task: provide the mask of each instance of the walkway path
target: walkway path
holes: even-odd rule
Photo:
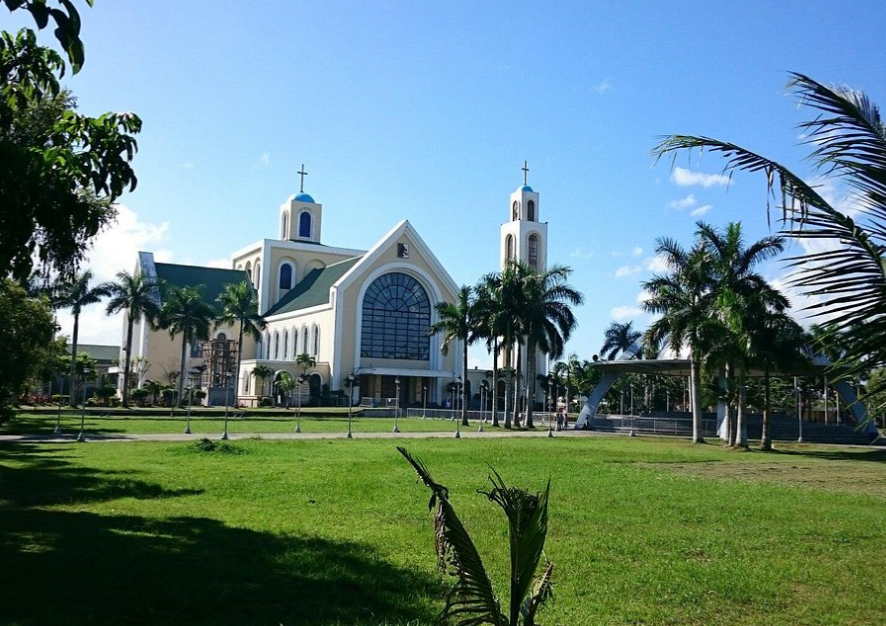
[[[138,434],[90,435],[86,433],[86,442],[157,441],[198,441],[205,438],[220,439],[221,433],[177,434]],[[348,435],[344,432],[302,433],[229,433],[229,440],[259,439],[270,440],[313,440],[346,439]],[[353,433],[354,439],[408,439],[431,438],[455,438],[451,430],[438,432],[393,432]],[[548,437],[548,429],[540,429],[532,431],[516,430],[490,430],[482,432],[471,430],[461,430],[461,438],[471,439],[480,438],[522,437]],[[69,434],[40,434],[0,435],[0,442],[67,443],[75,442],[78,434],[73,432]],[[567,430],[553,433],[555,437],[565,436],[569,437],[607,434],[589,431]]]

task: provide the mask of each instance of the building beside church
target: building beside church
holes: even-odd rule
[[[240,372],[232,372],[230,364],[236,362],[237,327],[215,328],[209,342],[188,347],[189,383],[207,388],[210,404],[222,404],[226,396],[250,406],[269,393],[272,383],[251,374],[257,366],[267,366],[276,373],[305,374],[308,381],[295,392],[303,401],[346,388],[345,381],[352,374],[359,379],[359,387],[351,391],[353,401],[380,402],[399,396],[400,405],[443,404],[450,394],[446,386],[460,377],[473,388],[478,374],[461,372],[460,348],[442,354],[442,335],[427,335],[435,320],[435,304],[456,301],[459,288],[408,219],[395,225],[367,251],[328,245],[322,238],[323,206],[303,190],[303,171],[301,189],[279,207],[276,237],[258,240],[232,253],[229,270],[155,262],[151,252],[140,252],[136,272],[156,277],[173,286],[204,285],[205,300],[214,305],[225,284],[248,280],[257,291],[260,310],[268,323],[260,341],[244,338]],[[511,195],[508,220],[501,228],[501,264],[517,259],[541,270],[547,263],[547,224],[539,222],[539,195],[526,184],[524,163],[524,184]],[[181,341],[136,320],[133,352],[139,385],[150,379],[172,381],[179,371]],[[530,358],[528,371],[524,354],[522,371],[534,375],[545,371],[543,357]],[[299,354],[308,354],[316,363],[305,370],[295,362]]]

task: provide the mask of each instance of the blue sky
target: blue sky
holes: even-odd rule
[[[649,2],[255,2],[113,2],[97,0],[95,8],[82,7],[86,62],[83,72],[67,81],[85,113],[133,110],[145,121],[136,162],[138,189],[122,198],[121,223],[97,243],[92,265],[101,278],[133,266],[136,248],[155,250],[162,259],[185,263],[217,263],[248,242],[277,234],[277,207],[298,188],[297,170],[304,162],[309,173],[304,188],[324,205],[323,241],[345,247],[368,248],[403,217],[412,222],[459,284],[473,284],[483,273],[497,269],[500,223],[508,218],[508,195],[521,183],[523,159],[530,161],[529,183],[541,194],[540,216],[550,224],[549,260],[573,267],[572,283],[587,296],[578,313],[580,325],[567,349],[587,359],[600,348],[603,330],[615,319],[648,323],[636,310],[641,281],[653,275],[655,238],[668,235],[689,246],[697,218],[719,225],[742,220],[749,239],[767,235],[764,179],[739,175],[727,189],[717,177],[723,163],[709,154],[676,172],[648,156],[658,137],[670,133],[699,134],[731,140],[806,171],[795,125],[805,118],[784,88],[789,70],[865,90],[876,102],[886,103],[882,45],[886,14],[880,2]],[[119,342],[120,324],[93,312],[84,332],[83,341]],[[765,269],[774,280],[786,272],[782,265]],[[3,15],[4,29],[24,23]],[[482,365],[487,357],[475,352],[471,361]]]

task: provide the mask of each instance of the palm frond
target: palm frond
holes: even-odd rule
[[[441,621],[456,618],[458,626],[479,626],[486,624],[497,626],[508,626],[509,622],[502,614],[490,580],[483,565],[482,560],[470,537],[449,501],[448,489],[434,480],[422,461],[414,457],[403,447],[396,448],[414,468],[419,477],[432,493],[428,510],[435,510],[435,545],[439,563],[442,571],[457,578],[457,582],[448,594],[446,605],[440,617]]]

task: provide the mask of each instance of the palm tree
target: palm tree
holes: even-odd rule
[[[499,427],[497,401],[499,369],[498,364],[498,359],[501,348],[499,338],[503,335],[501,325],[503,307],[500,300],[501,290],[501,284],[500,275],[496,273],[488,273],[482,277],[474,288],[475,295],[471,317],[473,324],[472,332],[474,337],[485,342],[487,350],[493,355],[492,384],[492,427]]]
[[[506,410],[505,427],[519,426],[518,414],[519,410],[520,382],[521,378],[525,378],[520,368],[522,357],[522,343],[520,339],[526,336],[525,324],[528,305],[525,299],[528,293],[527,282],[534,273],[526,263],[509,262],[501,272],[498,298],[501,308],[499,312],[499,323],[503,346],[505,350],[507,363],[506,392],[507,401],[511,400],[511,413]],[[512,380],[514,381],[513,396],[510,392]]]
[[[442,353],[447,355],[450,345],[460,341],[462,348],[462,372],[466,377],[468,369],[468,346],[472,339],[472,288],[468,286],[462,286],[458,292],[457,304],[442,302],[436,304],[434,308],[437,319],[429,328],[428,334],[433,335],[439,333],[443,333]],[[463,426],[469,426],[467,415],[468,403],[468,384],[462,384],[462,393],[461,418]]]
[[[296,356],[296,365],[302,368],[302,374],[299,378],[298,391],[299,396],[301,396],[301,385],[307,378],[307,370],[316,366],[316,359],[308,353],[302,353]]]
[[[240,376],[243,350],[243,339],[245,334],[257,341],[261,340],[262,332],[267,326],[267,322],[259,311],[259,304],[256,290],[246,281],[233,284],[227,284],[217,299],[221,306],[221,314],[216,322],[217,326],[223,324],[231,325],[238,324],[237,381],[237,391],[234,396],[237,397],[241,388]]]
[[[90,288],[89,284],[94,276],[90,269],[82,273],[74,275],[70,282],[63,283],[59,287],[55,304],[57,308],[70,308],[74,319],[71,345],[72,349],[72,357],[70,375],[71,386],[73,387],[76,377],[76,370],[79,327],[79,320],[82,310],[87,306],[101,302],[101,298],[109,295],[105,285],[100,285]],[[70,406],[76,406],[76,400],[71,393]]]
[[[701,357],[705,351],[705,343],[711,324],[709,299],[706,294],[710,280],[707,271],[708,252],[698,244],[690,251],[686,251],[673,239],[661,238],[656,241],[656,252],[665,259],[670,273],[664,276],[655,276],[650,280],[643,283],[643,288],[651,294],[644,304],[644,310],[662,316],[647,329],[648,341],[655,343],[662,341],[666,336],[672,350],[678,354],[685,345],[689,349],[690,371],[690,384],[692,399],[693,443],[704,443],[701,428]]]
[[[204,286],[193,287],[172,288],[167,291],[159,316],[159,327],[168,330],[172,340],[178,333],[182,335],[180,370],[178,378],[178,403],[182,402],[185,380],[187,376],[186,367],[186,358],[188,346],[195,340],[208,340],[211,325],[215,320],[217,315],[215,309],[204,301]]]
[[[107,282],[102,285],[111,298],[106,307],[108,316],[125,310],[127,318],[127,327],[124,363],[124,375],[122,395],[122,407],[128,406],[128,401],[131,372],[133,329],[135,320],[142,319],[145,323],[155,326],[160,310],[156,288],[161,285],[159,279],[151,279],[142,274],[134,276],[125,271],[121,271],[117,275],[118,282]]]
[[[737,442],[742,445],[744,385],[744,373],[746,362],[746,335],[759,316],[770,311],[783,312],[788,306],[787,300],[753,269],[759,264],[776,256],[784,250],[784,237],[765,237],[745,248],[740,222],[732,222],[723,231],[698,221],[696,234],[701,245],[707,250],[711,285],[711,301],[714,313],[723,325],[721,353],[728,385],[736,390],[732,404],[735,408],[736,422],[731,422],[732,408],[727,407],[726,418],[727,445],[731,446]]]
[[[280,373],[277,382],[277,387],[286,399],[286,407],[288,410],[289,406],[290,396],[292,391],[299,387],[299,382],[288,372],[284,371]]]
[[[600,352],[600,356],[609,360],[614,359],[618,354],[627,352],[642,335],[642,333],[633,329],[633,321],[623,323],[613,322],[604,334],[605,340]]]
[[[260,395],[264,394],[265,385],[269,379],[270,381],[276,372],[271,367],[264,365],[257,365],[252,370],[252,374],[253,376],[262,380],[261,393]]]
[[[422,481],[431,491],[430,510],[435,508],[436,550],[442,570],[450,573],[458,580],[447,595],[446,606],[438,619],[440,623],[453,621],[456,626],[478,626],[485,624],[496,626],[536,626],[536,614],[544,602],[552,596],[551,578],[554,566],[549,561],[541,575],[533,580],[541,560],[548,527],[548,503],[550,480],[542,493],[533,494],[519,488],[507,487],[500,475],[493,469],[489,478],[492,486],[489,492],[480,492],[501,507],[508,521],[511,559],[509,604],[505,613],[494,591],[492,583],[472,540],[450,502],[448,489],[434,480],[421,460],[413,457],[402,447],[397,448],[413,467]]]
[[[565,266],[555,265],[541,273],[532,273],[527,281],[525,298],[524,323],[527,356],[527,369],[532,368],[527,374],[527,383],[530,387],[530,399],[526,412],[526,427],[533,427],[533,410],[535,399],[535,381],[534,370],[536,350],[540,350],[552,360],[562,356],[565,344],[578,324],[571,307],[581,305],[584,300],[584,296],[567,283],[571,269]]]
[[[836,365],[842,366],[840,377],[851,377],[866,368],[886,365],[886,267],[882,262],[886,235],[886,130],[877,106],[862,93],[843,87],[828,87],[802,74],[792,73],[789,85],[803,104],[816,112],[815,117],[800,126],[811,148],[810,161],[829,176],[844,181],[854,192],[851,199],[858,210],[854,219],[827,200],[810,184],[781,164],[735,144],[705,137],[675,135],[667,137],[652,150],[656,157],[696,148],[722,154],[726,159],[725,170],[730,173],[739,170],[764,173],[770,189],[777,186],[781,193],[782,233],[797,238],[835,241],[840,244],[793,259],[795,284],[820,301],[810,307],[815,315],[831,314],[830,326],[844,333],[849,341],[846,352]],[[874,392],[886,389],[885,385],[869,391]]]

